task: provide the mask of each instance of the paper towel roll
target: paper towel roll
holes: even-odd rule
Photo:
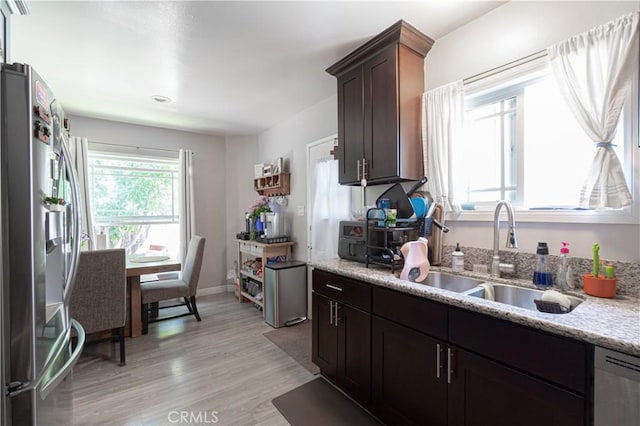
[[[97,250],[106,249],[107,247],[107,235],[105,234],[100,234],[96,235],[96,248]]]

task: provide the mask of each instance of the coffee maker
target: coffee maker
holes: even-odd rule
[[[251,232],[253,225],[253,220],[250,215],[251,214],[247,212],[246,214],[245,212],[245,231],[241,231],[240,233],[236,234],[236,238],[242,240],[249,240],[250,238]]]
[[[264,236],[267,238],[274,238],[285,237],[284,213],[276,212],[266,212],[261,214],[261,219],[263,223],[264,229]]]

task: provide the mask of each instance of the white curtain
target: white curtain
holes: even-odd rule
[[[351,188],[347,186],[341,186],[338,182],[338,160],[324,159],[315,164],[315,191],[313,205],[311,227],[312,232],[311,251],[311,260],[316,261],[337,257],[339,226],[340,220],[349,220],[351,216],[350,212],[351,204]]]
[[[88,139],[79,137],[70,137],[69,142],[69,149],[72,163],[76,170],[78,181],[80,201],[82,208],[81,226],[83,234],[88,240],[88,244],[85,248],[91,250],[96,248],[96,242],[93,224],[92,210],[90,197],[88,173]]]
[[[179,255],[182,262],[185,259],[188,246],[191,238],[195,233],[194,197],[193,192],[193,151],[180,149],[179,154],[180,174],[179,178],[180,192],[179,196],[180,198],[180,244]]]
[[[621,165],[611,145],[622,108],[630,87],[633,75],[638,75],[638,26],[640,11],[632,13],[561,42],[547,49],[550,64],[556,81],[569,107],[584,130],[596,144],[597,148],[580,195],[580,206],[590,208],[620,208],[631,204],[633,200],[626,183]]]
[[[460,80],[424,93],[422,101],[422,122],[423,156],[425,173],[429,180],[427,185],[434,200],[441,203],[446,211],[452,211],[453,189],[453,183],[449,173],[451,166],[451,153],[454,140],[459,137],[463,121],[464,105],[463,82]]]

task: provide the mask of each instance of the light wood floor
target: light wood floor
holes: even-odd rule
[[[273,398],[311,380],[314,376],[267,339],[262,334],[273,329],[263,322],[260,313],[248,304],[239,304],[230,293],[198,297],[198,307],[203,320],[199,324],[192,316],[150,324],[149,334],[135,339],[127,339],[127,365],[121,368],[113,361],[84,355],[75,367],[71,377],[60,385],[55,394],[56,416],[45,423],[83,425],[156,425],[191,424],[246,425],[284,425],[288,424],[271,403]],[[180,412],[187,412],[190,417],[188,422],[176,422]],[[101,345],[102,352],[109,352],[109,343]],[[117,359],[117,344],[113,344],[114,359]]]

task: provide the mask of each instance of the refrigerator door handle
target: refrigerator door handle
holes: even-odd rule
[[[53,347],[49,356],[48,356],[42,369],[34,380],[21,382],[22,381],[16,381],[5,386],[5,395],[12,397],[34,389],[40,385],[49,370],[62,351],[64,351],[67,344],[70,338],[70,329],[67,329],[64,333],[64,335],[60,335]]]
[[[80,204],[80,199],[78,187],[78,183],[75,168],[70,161],[70,157],[65,138],[61,142],[62,156],[64,160],[64,165],[68,173],[71,188],[72,202],[74,213],[72,224],[72,237],[73,239],[72,254],[70,266],[70,273],[67,278],[64,289],[63,302],[66,307],[70,306],[70,300],[75,280],[80,252],[81,238],[82,233],[81,224],[82,208]]]
[[[75,365],[81,355],[85,341],[85,332],[83,327],[75,319],[71,319],[71,327],[75,329],[77,333],[77,344],[69,358],[61,368],[55,374],[50,380],[45,383],[39,391],[40,397],[44,400],[67,375]],[[69,340],[68,344],[70,344]]]

